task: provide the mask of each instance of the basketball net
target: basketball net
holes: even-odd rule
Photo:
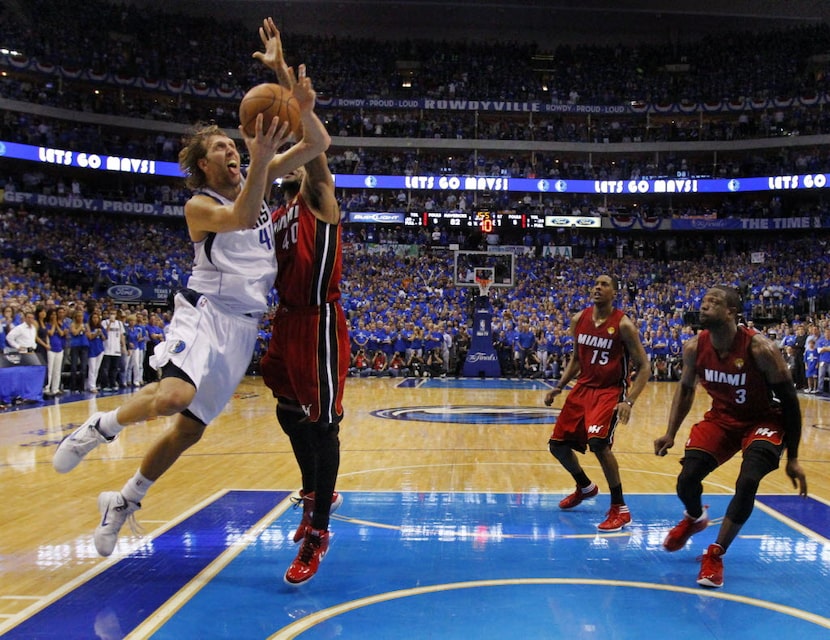
[[[489,292],[492,282],[489,278],[481,278],[476,276],[475,280],[479,290],[479,295],[482,297],[489,297]]]

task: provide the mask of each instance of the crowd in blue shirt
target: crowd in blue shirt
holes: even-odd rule
[[[623,285],[617,303],[639,324],[645,347],[656,363],[678,353],[678,343],[695,331],[689,312],[695,312],[707,287],[719,282],[736,286],[745,294],[745,317],[764,320],[760,328],[777,339],[799,324],[822,333],[830,324],[830,255],[826,238],[811,233],[668,236],[631,235],[625,238],[627,249],[619,258],[616,245],[621,235],[606,231],[580,231],[551,241],[582,246],[582,258],[537,255],[538,246],[517,246],[515,286],[490,290],[488,299],[493,308],[493,334],[505,374],[556,376],[572,347],[567,336],[572,314],[591,303],[587,293],[598,274],[614,273]],[[19,323],[26,309],[53,308],[109,311],[115,305],[125,318],[136,315],[138,324],[165,326],[168,310],[145,304],[116,304],[106,295],[109,284],[128,282],[164,284],[173,290],[186,284],[193,251],[182,224],[160,225],[158,220],[29,211],[10,207],[0,218],[4,230],[0,271],[0,302],[12,318],[3,325]],[[476,287],[455,285],[453,251],[424,237],[413,245],[365,240],[362,227],[345,224],[342,302],[352,329],[353,352],[371,356],[380,350],[390,362],[398,351],[406,363],[413,352],[441,355],[442,365],[434,370],[447,375],[458,372],[478,294]],[[255,361],[266,345],[271,323],[265,317]],[[151,266],[155,255],[166,256],[164,265]],[[534,353],[541,362],[524,362],[528,353]],[[269,301],[273,309],[279,301],[273,290]]]
[[[325,97],[366,97],[527,100],[556,105],[619,105],[637,101],[648,103],[815,96],[830,90],[826,63],[806,61],[830,47],[830,27],[823,25],[684,43],[680,51],[670,45],[569,46],[555,49],[545,92],[530,60],[545,44],[398,42],[285,34],[286,48],[310,67],[329,131],[336,136],[578,142],[725,141],[830,133],[830,117],[821,103],[721,114],[664,116],[543,114],[535,116],[446,111],[325,108]],[[830,286],[827,239],[823,232],[749,235],[616,233],[607,230],[539,232],[528,238],[504,234],[500,243],[520,245],[515,287],[490,290],[494,339],[504,374],[556,377],[571,350],[568,333],[571,314],[590,303],[586,292],[599,273],[614,273],[626,285],[617,302],[638,324],[657,377],[670,377],[682,341],[695,330],[691,318],[706,288],[714,283],[735,284],[745,293],[747,318],[764,319],[758,326],[781,343],[801,325],[818,343],[828,325]],[[474,194],[459,192],[382,192],[367,190],[338,191],[346,215],[343,302],[351,324],[354,355],[363,354],[355,375],[387,370],[399,358],[397,370],[436,376],[458,372],[478,291],[453,284],[451,245],[467,243],[467,235],[447,228],[380,227],[348,223],[350,212],[471,208]],[[118,307],[133,342],[151,344],[161,336],[168,311],[145,304],[117,304],[106,295],[109,284],[157,284],[175,289],[186,284],[193,252],[180,220],[66,212],[12,205],[0,212],[0,303],[5,309],[2,328],[19,323],[26,309],[83,309],[85,320]],[[97,0],[79,4],[32,0],[13,12],[1,7],[6,46],[48,67],[188,82],[235,92],[266,80],[248,53],[260,45],[251,29],[219,27],[214,19],[186,17]],[[379,148],[335,144],[329,158],[334,173],[495,175],[609,180],[675,174],[734,177],[824,172],[830,169],[827,147],[736,148],[721,151],[716,167],[709,154],[609,154],[525,152]],[[4,111],[0,125],[1,140],[135,157],[175,160],[178,144],[176,134],[153,131],[152,121],[190,124],[199,119],[213,119],[231,131],[236,127],[235,101],[188,95],[178,98],[102,84],[97,94],[84,82],[33,71],[0,76],[0,97],[81,113],[126,116],[144,125],[103,126],[16,110]],[[26,170],[3,163],[0,186],[9,191],[90,196],[181,205],[189,195],[177,181],[88,173],[69,174],[38,165]],[[722,202],[692,198],[642,200],[640,212],[660,216],[756,217],[810,215],[826,222],[830,209],[819,197],[800,194],[785,201],[779,196],[724,197]],[[535,208],[543,213],[615,211],[615,199],[572,195],[527,201],[526,194],[496,194],[492,207]],[[404,91],[393,62],[406,57],[429,70]],[[541,249],[552,244],[573,247],[579,258],[541,257]],[[668,77],[663,67],[682,54],[691,64],[687,74]],[[270,326],[265,317],[254,363],[266,345]],[[198,41],[198,56],[180,44]],[[36,14],[36,30],[23,18]],[[134,335],[146,326],[147,341]]]

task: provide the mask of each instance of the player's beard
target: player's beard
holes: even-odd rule
[[[724,324],[721,320],[707,316],[701,315],[699,319],[701,327],[705,329],[712,329],[720,327]]]

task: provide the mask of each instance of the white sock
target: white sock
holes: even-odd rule
[[[125,484],[121,491],[122,494],[129,502],[140,503],[154,482],[143,476],[138,470],[133,477]]]
[[[104,435],[109,438],[113,437],[119,433],[123,429],[125,425],[121,425],[117,420],[117,410],[113,410],[103,414],[99,420],[98,425],[98,430]]]
[[[707,510],[704,506],[701,516],[697,517],[698,518],[693,518],[689,515],[687,511],[684,510],[684,514],[686,518],[692,520],[696,523],[701,521],[707,518]]]
[[[582,488],[581,489],[582,493],[586,494],[591,492],[592,491],[596,488],[596,485],[593,481],[589,486]]]

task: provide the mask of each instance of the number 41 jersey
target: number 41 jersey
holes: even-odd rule
[[[188,287],[219,302],[236,314],[263,314],[267,309],[267,294],[273,286],[277,268],[270,211],[264,200],[254,228],[225,232],[210,232],[204,240],[194,243],[194,261]],[[212,198],[222,204],[232,206],[233,202],[211,189],[206,188],[196,192]]]

